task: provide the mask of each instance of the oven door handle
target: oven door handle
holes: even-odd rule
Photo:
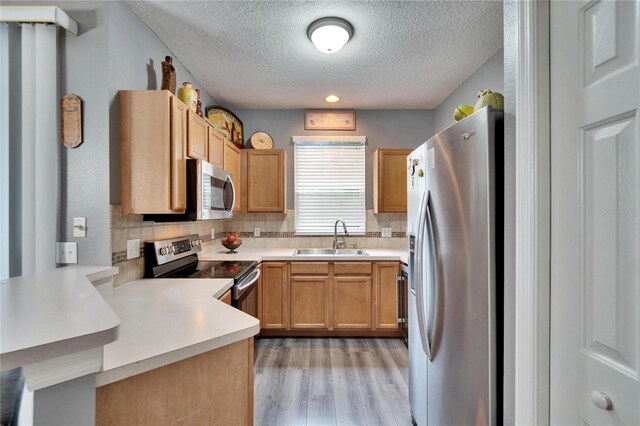
[[[259,269],[255,269],[255,270],[252,274],[256,275],[255,276],[255,277],[251,279],[247,279],[248,281],[241,284],[235,289],[238,291],[242,291],[251,286],[257,281],[261,274],[261,270]]]

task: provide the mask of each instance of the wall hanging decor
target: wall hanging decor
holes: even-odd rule
[[[356,115],[355,111],[335,110],[311,110],[305,112],[304,130],[331,130],[356,131]]]
[[[242,123],[235,114],[228,110],[219,106],[210,106],[206,108],[206,117],[213,126],[229,140],[242,149],[244,147],[243,130],[243,125]]]
[[[273,148],[274,143],[273,139],[270,135],[265,132],[259,131],[253,133],[250,139],[250,144],[252,148],[257,149],[264,149],[268,150]]]
[[[60,114],[61,120],[60,124],[61,140],[62,144],[69,148],[75,148],[82,143],[82,101],[76,94],[67,94],[60,100]]]

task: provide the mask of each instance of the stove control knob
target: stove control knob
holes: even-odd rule
[[[199,240],[196,240],[196,244],[199,248],[201,245],[201,240],[197,239]]]
[[[159,253],[162,255],[166,255],[168,252],[167,248],[166,247],[162,247],[159,249]]]

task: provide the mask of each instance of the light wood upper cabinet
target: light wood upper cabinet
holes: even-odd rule
[[[396,278],[399,273],[399,264],[396,262],[377,262],[375,269],[374,298],[375,329],[398,329],[396,312],[397,304],[397,289]]]
[[[288,288],[288,283],[289,279],[288,272],[287,263],[283,262],[266,262],[262,264],[262,306],[261,329],[289,329]]]
[[[201,159],[207,161],[208,158],[207,153],[209,126],[205,120],[189,109],[187,115],[188,124],[187,155],[192,158],[197,159]]]
[[[208,125],[208,162],[216,165],[221,168],[224,168],[224,137],[214,128],[210,125]]]
[[[241,158],[240,149],[231,142],[225,139],[224,141],[223,156],[224,170],[230,174],[235,188],[236,197],[233,212],[241,212],[243,203],[242,201],[243,195],[241,177]]]
[[[243,211],[251,213],[286,213],[286,176],[285,163],[286,159],[284,150],[280,149],[272,150],[256,150],[248,149],[242,151],[243,193]]]
[[[186,163],[185,152],[187,132],[187,107],[168,91],[152,91],[119,91],[120,112],[121,182],[121,206],[124,214],[161,214],[184,213],[186,202]]]
[[[333,278],[333,327],[336,329],[372,329],[372,308],[371,304],[372,282],[371,276],[360,276],[356,277],[337,276]]]
[[[395,212],[407,212],[407,193],[406,189],[407,181],[407,156],[413,151],[410,149],[380,149],[375,151],[374,156],[373,178],[374,180],[374,213]]]
[[[329,328],[330,321],[329,314],[329,302],[330,280],[328,276],[291,276],[290,281],[290,325],[291,329],[325,329]]]

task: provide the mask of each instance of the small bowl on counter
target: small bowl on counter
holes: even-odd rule
[[[225,240],[221,240],[221,244],[228,250],[226,254],[235,254],[237,253],[236,249],[237,249],[241,246],[242,242],[242,240],[238,238],[232,242],[229,242]]]

